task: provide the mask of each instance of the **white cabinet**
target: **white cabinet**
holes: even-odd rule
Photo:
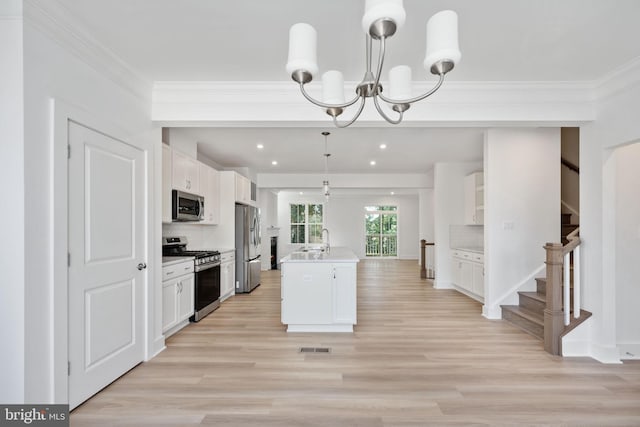
[[[221,301],[223,301],[231,296],[235,294],[235,250],[221,253],[221,276],[220,280],[221,288]]]
[[[194,285],[193,260],[186,260],[186,261],[172,264],[167,266],[163,266],[163,280],[162,284],[163,308],[163,313],[162,330],[165,336],[169,336],[188,324],[189,317],[194,314]]]
[[[198,194],[204,197],[204,218],[199,224],[218,224],[220,216],[220,180],[218,171],[202,163],[198,162],[199,174],[199,188],[200,190]]]
[[[334,323],[356,324],[356,308],[357,304],[356,299],[356,286],[352,285],[357,282],[356,268],[356,264],[350,264],[342,263],[340,264],[333,264],[332,268],[333,306],[334,304],[333,317]]]
[[[484,195],[483,172],[475,172],[465,177],[464,182],[465,205],[464,212],[464,221],[466,225],[482,225],[484,222]]]
[[[482,301],[484,296],[484,258],[483,254],[475,252],[460,250],[456,249],[451,251],[452,259],[452,281],[455,286],[477,299]]]
[[[353,326],[356,322],[357,302],[356,288],[357,276],[355,262],[349,263],[314,262],[303,263],[293,262],[282,262],[281,267],[281,322],[287,325],[287,332],[353,332]]]
[[[198,161],[186,155],[175,150],[172,150],[172,185],[173,189],[179,190],[195,194],[199,194],[199,170]]]
[[[162,146],[162,182],[161,186],[162,200],[162,223],[168,223],[172,222],[172,214],[171,209],[172,200],[171,196],[172,186],[172,150],[168,145],[164,144]]]
[[[484,264],[472,263],[472,292],[479,296],[484,296]]]
[[[235,188],[236,202],[246,204],[251,204],[251,181],[247,178],[235,172]]]

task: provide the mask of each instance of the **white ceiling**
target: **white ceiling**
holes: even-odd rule
[[[296,22],[307,22],[315,26],[319,33],[318,60],[321,70],[338,69],[344,72],[346,80],[359,80],[363,75],[364,39],[360,23],[365,0],[271,0],[267,1],[249,0],[219,1],[209,0],[58,0],[93,38],[139,73],[153,81],[286,81],[290,79],[285,70],[289,27]],[[453,8],[459,15],[461,61],[447,79],[461,81],[594,81],[640,56],[640,0],[403,0],[408,17],[405,26],[389,40],[385,68],[402,63],[412,66],[415,81],[427,75],[423,68],[426,20],[436,11]],[[327,116],[327,129],[297,128],[189,129],[203,153],[227,167],[248,166],[258,172],[276,171],[270,162],[278,159],[277,172],[316,172],[322,170],[324,145],[320,131],[328,130],[333,133],[329,140],[330,169],[335,172],[426,172],[437,161],[468,161],[481,159],[481,129],[381,127],[373,129],[359,127],[342,130],[333,128]],[[377,147],[382,141],[390,146],[383,155]],[[260,141],[266,148],[260,154],[254,146]],[[368,163],[372,158],[378,162],[374,170]]]
[[[389,126],[384,128],[349,128],[343,129],[319,128],[185,128],[178,131],[199,143],[199,152],[227,167],[248,167],[259,173],[322,173],[324,169],[325,140],[321,132],[326,130],[332,133],[327,138],[327,152],[331,154],[328,163],[330,173],[425,173],[432,169],[435,160],[446,162],[459,161],[479,161],[482,157],[483,132],[477,128],[406,128]],[[258,149],[256,144],[263,144],[264,149]],[[380,144],[386,144],[387,149],[381,149]],[[275,166],[270,163],[274,160],[279,163]],[[372,160],[376,162],[375,166],[369,165]]]

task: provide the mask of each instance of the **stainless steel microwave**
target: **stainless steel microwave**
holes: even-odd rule
[[[176,222],[183,221],[200,221],[204,219],[204,197],[197,195],[173,189],[172,192],[172,221]]]

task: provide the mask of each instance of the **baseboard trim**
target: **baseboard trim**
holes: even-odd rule
[[[618,346],[621,361],[622,360],[640,360],[640,343],[619,343]]]
[[[502,319],[502,310],[500,306],[496,306],[490,307],[485,304],[482,309],[482,313],[483,317],[484,317],[491,320],[497,320]]]
[[[591,349],[590,353],[591,357],[600,362],[606,364],[618,364],[622,363],[620,359],[620,354],[618,346],[604,346],[597,344],[591,343]]]
[[[437,279],[433,281],[435,290],[436,289],[455,289],[452,283],[448,281],[444,281],[438,280]]]

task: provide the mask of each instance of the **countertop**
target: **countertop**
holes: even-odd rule
[[[162,265],[163,267],[172,265],[177,264],[183,262],[187,260],[194,260],[194,256],[163,256],[162,259]]]
[[[294,252],[284,257],[279,261],[282,263],[292,262],[301,263],[330,263],[337,262],[352,263],[359,262],[359,259],[352,250],[346,247],[332,247],[328,253],[314,250],[311,250],[307,252]]]
[[[453,248],[453,250],[457,250],[475,253],[482,254],[484,254],[484,248],[480,247],[455,247],[457,248]]]

